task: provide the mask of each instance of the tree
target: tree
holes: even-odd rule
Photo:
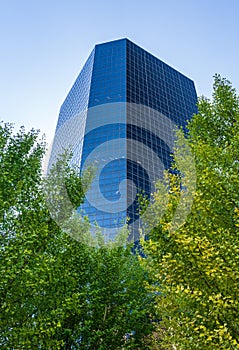
[[[23,128],[14,136],[12,126],[8,124],[0,125],[0,161],[1,165],[0,188],[0,228],[1,270],[0,293],[1,307],[0,334],[0,345],[2,349],[118,349],[141,348],[143,337],[149,333],[152,327],[148,316],[151,306],[151,299],[144,285],[148,275],[140,265],[136,256],[131,253],[130,246],[125,246],[116,241],[109,246],[104,244],[100,232],[92,245],[89,222],[84,218],[81,222],[76,214],[72,215],[72,209],[76,209],[84,199],[83,181],[75,170],[68,167],[67,158],[63,157],[54,167],[47,180],[42,179],[41,164],[45,149],[44,141],[38,141],[38,132],[33,130],[27,133]],[[66,188],[70,201],[63,209],[61,200]],[[45,194],[46,182],[52,193]],[[123,231],[120,235],[125,236]]]
[[[216,74],[214,82],[212,101],[202,96],[198,103],[198,111],[189,124],[189,133],[187,137],[187,142],[194,157],[194,164],[188,162],[190,158],[184,147],[180,135],[175,152],[175,168],[166,174],[165,181],[169,188],[168,194],[162,196],[162,183],[158,183],[158,189],[154,195],[154,202],[145,221],[145,227],[150,229],[150,219],[160,213],[158,223],[149,234],[149,240],[143,244],[148,259],[142,261],[154,277],[155,283],[150,287],[157,296],[156,310],[161,320],[158,324],[158,331],[152,342],[165,349],[239,349],[239,203],[239,161],[238,157],[239,141],[239,100],[230,82]],[[196,166],[197,185],[193,195],[193,204],[184,224],[178,227],[174,225],[178,205],[186,206],[187,196],[183,196],[190,187],[190,181],[184,183],[184,179],[189,179]],[[183,173],[177,165],[184,162]],[[162,203],[167,207],[161,216]]]

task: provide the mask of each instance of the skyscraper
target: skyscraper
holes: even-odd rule
[[[118,228],[125,224],[127,218],[134,235],[139,225],[138,201],[137,194],[142,193],[149,197],[154,188],[154,182],[157,178],[162,177],[163,170],[169,168],[174,139],[174,126],[186,128],[186,123],[196,111],[196,103],[197,97],[193,81],[127,39],[121,39],[95,46],[61,107],[52,150],[51,161],[65,148],[70,146],[73,152],[73,163],[77,163],[81,170],[85,168],[86,164],[96,164],[97,173],[90,190],[87,194],[85,202],[81,209],[88,215],[92,224],[96,223],[103,228],[108,236],[112,238]]]

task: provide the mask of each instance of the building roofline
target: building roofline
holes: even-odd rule
[[[185,74],[181,72],[177,69],[163,61],[163,60],[159,58],[155,55],[150,52],[134,42],[126,37],[123,38],[115,39],[105,42],[99,43],[94,46],[94,50],[97,46],[108,44],[109,42],[109,44],[114,42],[123,41],[129,42],[142,50],[146,52],[152,56],[156,59],[160,61],[171,69],[175,71],[179,74],[183,76],[189,80],[191,80],[193,83],[194,85],[194,80],[191,78],[190,78]]]

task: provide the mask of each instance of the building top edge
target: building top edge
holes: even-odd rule
[[[100,43],[99,43],[95,45],[93,50],[97,48],[99,46],[104,45],[111,44],[115,42],[115,43],[120,41],[124,41],[129,43],[132,44],[138,48],[142,50],[156,59],[161,62],[168,67],[179,74],[183,76],[189,80],[194,84],[194,80],[193,79],[189,77],[185,74],[181,72],[177,69],[168,64],[158,57],[134,42],[126,37],[123,38],[115,39],[108,41]]]

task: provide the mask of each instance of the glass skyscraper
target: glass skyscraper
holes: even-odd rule
[[[57,154],[61,153],[64,148],[70,146],[73,153],[72,162],[78,165],[81,171],[89,164],[96,164],[97,173],[81,209],[89,216],[92,225],[96,224],[103,228],[108,236],[112,238],[118,228],[125,224],[126,217],[134,235],[139,225],[138,198],[137,194],[142,193],[149,197],[154,188],[154,181],[161,177],[164,170],[170,167],[174,136],[174,126],[185,128],[187,122],[197,110],[196,105],[197,97],[193,81],[127,39],[120,39],[95,46],[61,107],[52,149],[51,162],[53,162]]]

